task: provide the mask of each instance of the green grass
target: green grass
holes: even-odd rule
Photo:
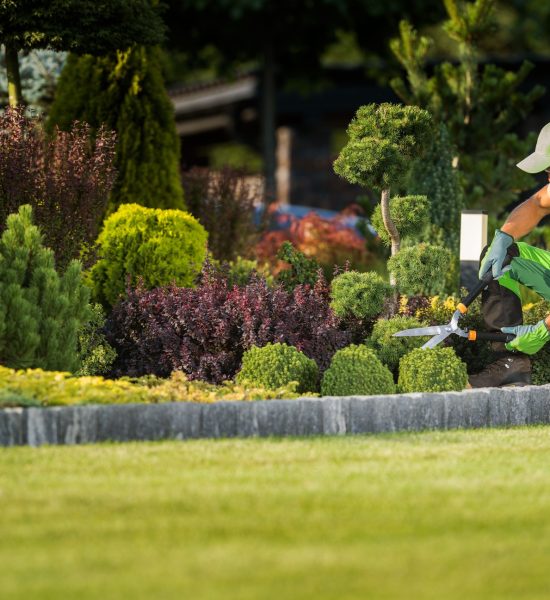
[[[292,440],[203,441],[70,447],[17,448],[0,450],[0,598],[7,599],[225,599],[252,600],[277,599],[457,599],[548,598],[550,587],[550,427],[521,429]]]

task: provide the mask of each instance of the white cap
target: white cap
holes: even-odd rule
[[[517,167],[528,173],[538,173],[550,167],[550,123],[549,123],[543,127],[539,134],[536,145],[535,151],[517,164]]]

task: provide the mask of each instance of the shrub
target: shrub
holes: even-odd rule
[[[210,264],[212,269],[218,271],[219,274],[227,279],[228,287],[231,288],[235,285],[241,287],[245,286],[252,280],[254,273],[265,279],[268,285],[273,286],[275,282],[267,264],[261,264],[256,260],[250,260],[239,256],[233,261],[225,262],[221,262],[209,256],[206,260]]]
[[[313,286],[298,286],[290,293],[278,286],[270,288],[264,280],[254,273],[248,284],[242,287],[229,288],[227,279],[205,266],[200,284],[195,289],[171,287],[147,291],[142,288],[131,290],[126,299],[115,307],[107,323],[107,338],[118,353],[112,374],[137,376],[149,373],[164,376],[175,370],[181,370],[193,380],[200,379],[216,383],[233,378],[238,371],[243,353],[254,345],[263,346],[270,342],[286,343],[295,347],[317,362],[320,369],[326,368],[333,353],[349,343],[349,333],[340,330],[340,321],[330,309],[328,287],[323,277]]]
[[[57,264],[63,268],[94,242],[104,215],[115,177],[114,156],[115,134],[102,128],[96,134],[94,143],[90,142],[90,129],[87,124],[75,122],[67,132],[55,130],[50,138],[45,137],[39,120],[26,118],[23,109],[7,109],[0,117],[0,223],[3,228],[9,214],[16,212],[22,204],[32,204],[35,221],[43,233],[45,244],[54,250]]]
[[[127,204],[122,206],[105,221],[104,227],[97,240],[99,259],[90,272],[96,299],[104,305],[114,305],[123,294],[127,284],[135,285],[139,278],[148,289],[176,282],[178,286],[192,286],[206,256],[206,241],[207,235],[203,227],[190,214],[177,210],[150,209],[134,204]]]
[[[396,255],[391,257],[388,262],[388,269],[395,274],[400,292],[407,295],[423,294],[428,295],[437,294],[444,289],[445,281],[451,258],[450,252],[445,248],[422,243],[417,245],[401,249]]]
[[[542,319],[543,319],[550,314],[550,302],[544,300],[540,300],[540,301],[523,306],[523,318],[524,324],[535,324]]]
[[[273,344],[269,343],[260,348],[255,346],[245,352],[243,356],[241,369],[236,378],[237,383],[249,382],[269,389],[274,389],[288,384],[292,381],[298,382],[297,392],[316,391],[318,383],[319,371],[316,363],[294,347],[279,343]]]
[[[183,373],[175,373],[168,379],[145,378],[136,380],[110,380],[91,376],[73,377],[65,372],[45,371],[38,369],[18,371],[0,366],[0,407],[15,406],[45,406],[90,404],[190,402],[210,403],[223,400],[254,401],[274,398],[289,399],[300,397],[296,390],[296,383],[270,390],[258,386],[240,385],[230,382],[217,386],[202,382],[189,382]]]
[[[453,349],[448,348],[414,349],[400,360],[398,385],[400,392],[422,392],[459,391],[464,389],[468,382],[466,366],[455,353]]]
[[[318,278],[319,274],[319,265],[315,258],[309,258],[297,249],[289,242],[284,242],[277,253],[277,258],[281,261],[285,262],[290,265],[290,269],[282,269],[277,275],[277,281],[281,283],[285,289],[290,291],[298,285],[303,284],[314,285]]]
[[[208,242],[209,250],[215,258],[221,261],[234,261],[240,254],[249,257],[253,252],[253,248],[259,238],[261,226],[255,223],[255,202],[258,198],[257,190],[246,179],[244,172],[223,167],[220,171],[196,168],[182,174],[182,181],[187,205],[190,211],[199,221],[208,233]]]
[[[351,345],[338,351],[334,355],[329,368],[324,373],[321,384],[321,396],[367,395],[380,394],[390,394],[395,392],[395,386],[391,372],[381,362],[372,350],[363,345]]]
[[[316,260],[323,270],[324,274],[327,279],[331,278],[335,265],[342,266],[347,263],[353,269],[359,269],[363,270],[369,267],[375,259],[373,253],[367,250],[365,241],[354,228],[350,227],[347,223],[348,216],[356,214],[357,207],[352,206],[334,217],[330,218],[324,218],[313,212],[299,219],[291,215],[281,215],[279,219],[283,225],[289,225],[283,230],[269,231],[263,235],[255,250],[258,260],[271,263],[274,276],[287,267],[283,262],[277,258],[277,254],[282,244],[286,241],[290,242],[296,249],[307,257]]]
[[[368,345],[373,348],[380,359],[392,372],[396,373],[400,358],[413,349],[422,346],[425,342],[429,340],[429,337],[393,337],[394,333],[406,329],[421,327],[425,324],[412,317],[396,316],[390,319],[378,319],[374,325]]]
[[[332,299],[331,306],[337,316],[344,318],[351,316],[363,319],[373,318],[381,312],[384,305],[384,301],[391,293],[391,287],[383,280],[381,276],[374,272],[361,273],[356,271],[349,271],[336,276],[331,284],[331,295]]]
[[[8,216],[7,227],[0,239],[0,363],[15,368],[37,367],[47,369],[60,369],[72,371],[78,368],[78,355],[77,351],[78,331],[83,323],[89,318],[88,300],[89,292],[81,281],[81,265],[76,260],[70,263],[65,273],[59,275],[55,268],[53,252],[42,245],[42,237],[38,228],[32,222],[32,208],[28,205],[22,205],[17,213]]]
[[[95,304],[91,306],[91,313],[89,321],[82,326],[78,335],[79,343],[80,367],[76,373],[77,376],[92,375],[100,375],[108,373],[116,357],[116,352],[107,341],[104,334],[105,318],[105,314],[100,304]]]
[[[532,367],[532,383],[535,385],[544,385],[550,383],[550,349],[547,345],[534,355],[531,357]]]
[[[428,221],[429,215],[429,202],[427,196],[418,195],[414,196],[395,197],[390,200],[390,215],[401,237],[416,235],[420,234]],[[379,203],[375,208],[371,218],[371,223],[385,245],[390,246],[391,240],[383,222],[381,206]]]

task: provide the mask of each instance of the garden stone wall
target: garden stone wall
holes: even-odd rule
[[[535,424],[550,424],[550,385],[518,388],[489,388],[459,392],[423,393],[381,396],[305,398],[290,400],[273,400],[250,402],[221,402],[213,404],[184,403],[68,406],[44,408],[16,408],[0,410],[0,446],[22,445],[39,446],[45,444],[76,444],[115,441],[276,436],[337,435],[442,429],[499,427]]]

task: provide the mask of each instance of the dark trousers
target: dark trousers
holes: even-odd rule
[[[497,280],[493,280],[482,293],[481,299],[482,305],[482,314],[487,331],[500,331],[500,327],[521,325],[523,321],[522,307],[520,298],[513,292],[507,288],[500,285]],[[507,351],[503,343],[492,342],[492,348],[495,353],[502,353]],[[508,250],[508,255],[512,258],[519,256],[519,251],[515,243]],[[482,259],[487,251],[488,247],[485,247],[480,258]]]

